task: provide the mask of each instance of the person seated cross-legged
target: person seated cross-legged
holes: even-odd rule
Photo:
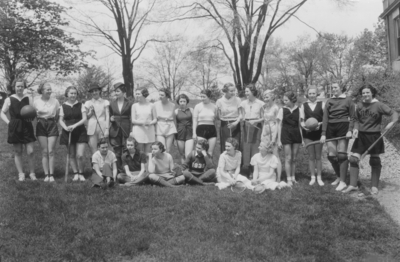
[[[182,167],[184,169],[183,174],[186,177],[188,177],[187,182],[196,184],[205,185],[205,183],[216,182],[216,171],[210,155],[207,152],[209,148],[208,140],[198,140],[196,147],[196,151],[190,153],[187,157]]]
[[[145,154],[139,150],[137,141],[133,137],[129,137],[126,141],[126,146],[127,150],[122,155],[122,166],[126,172],[117,174],[117,181],[121,184],[127,186],[138,185],[147,181],[148,175],[146,171],[146,164],[147,162]]]
[[[117,160],[115,155],[112,151],[108,150],[108,142],[104,138],[99,141],[97,145],[99,150],[95,152],[92,157],[93,168],[93,172],[90,180],[94,183],[93,187],[99,187],[106,188],[107,186],[111,187],[114,185],[114,181],[116,181],[117,173],[117,163],[116,165]]]

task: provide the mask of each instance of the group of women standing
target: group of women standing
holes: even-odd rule
[[[261,96],[253,84],[245,88],[246,99],[242,100],[236,96],[236,87],[228,82],[222,89],[224,94],[215,104],[211,102],[211,90],[201,91],[201,101],[193,109],[188,107],[190,99],[183,93],[176,98],[177,109],[168,89],[159,89],[160,100],[152,104],[146,99],[149,94],[146,88],[135,90],[136,104],[125,98],[125,84],[119,83],[114,85],[116,99],[110,102],[101,98],[101,88],[97,85],[93,85],[88,89],[93,98],[83,104],[77,101],[78,89],[72,85],[65,90],[66,101],[61,106],[56,99],[51,97],[52,90],[49,83],[40,84],[38,91],[41,96],[34,101],[23,92],[26,86],[25,80],[17,79],[13,84],[15,94],[6,99],[0,116],[9,126],[8,142],[14,145],[15,162],[19,175],[19,180],[25,180],[21,157],[24,144],[28,153],[30,178],[36,180],[33,158],[33,144],[37,138],[42,149],[42,162],[46,181],[54,182],[54,151],[58,135],[57,119],[62,128],[60,144],[68,146],[75,181],[84,181],[83,171],[84,165],[83,160],[85,144],[89,144],[92,155],[96,152],[99,139],[108,138],[116,156],[118,169],[123,170],[121,158],[126,140],[132,136],[138,143],[139,151],[146,153],[151,152],[153,143],[157,141],[163,145],[166,153],[170,152],[175,138],[180,153],[182,164],[193,150],[195,141],[207,140],[207,153],[212,160],[217,139],[216,120],[220,120],[221,124],[219,132],[221,157],[239,159],[242,164],[240,172],[249,176],[254,170],[258,175],[260,168],[254,169],[254,163],[267,157],[267,151],[272,153],[273,165],[276,170],[276,182],[280,183],[282,166],[279,157],[279,149],[283,148],[285,157],[284,165],[287,176],[287,185],[292,186],[295,182],[296,158],[301,144],[321,141],[308,147],[311,177],[310,186],[317,181],[320,186],[324,185],[321,176],[321,165],[322,144],[328,140],[328,158],[338,177],[332,184],[337,186],[336,190],[341,191],[347,187],[346,192],[356,189],[359,156],[379,137],[382,115],[392,115],[392,122],[385,128],[390,128],[398,119],[397,113],[375,99],[376,89],[370,85],[363,86],[360,90],[363,101],[355,107],[352,100],[343,93],[344,89],[338,84],[333,84],[333,97],[326,102],[317,101],[318,89],[312,86],[305,92],[308,100],[298,108],[296,95],[292,92],[286,92],[283,97],[284,106],[281,108],[274,103],[275,98],[272,90],[267,90]],[[377,189],[380,171],[379,153],[383,153],[382,141],[372,153],[370,163],[373,169],[373,187]],[[22,120],[20,113],[21,108],[29,104],[33,105],[37,112],[36,138],[31,122]],[[352,136],[356,138],[350,159],[352,179],[349,188],[345,183],[348,165],[347,147],[348,139]],[[318,123],[316,130],[309,130],[305,123],[311,117],[317,119]],[[256,160],[252,159],[261,149],[261,153]],[[239,172],[235,164],[234,173]],[[240,147],[242,152],[235,153]],[[256,97],[262,97],[262,101]]]

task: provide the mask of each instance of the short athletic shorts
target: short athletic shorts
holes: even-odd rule
[[[196,129],[196,134],[199,138],[200,137],[207,139],[207,140],[211,138],[217,137],[217,134],[216,129],[214,125],[198,125]]]
[[[341,137],[346,135],[349,130],[349,122],[340,122],[338,123],[328,123],[328,124],[326,132],[326,139]]]
[[[369,132],[359,132],[358,134],[358,138],[356,138],[353,144],[351,151],[353,153],[357,153],[361,155],[366,152],[369,147],[381,136],[380,132],[367,133]],[[369,154],[383,154],[384,152],[384,142],[381,138],[369,152]]]
[[[58,128],[57,123],[54,118],[48,119],[38,118],[37,124],[36,127],[36,137],[42,136],[45,137],[59,136],[59,132]]]
[[[317,141],[320,140],[322,132],[321,127],[319,130],[313,131],[308,132],[303,129],[302,128],[303,138],[306,139],[313,141]]]

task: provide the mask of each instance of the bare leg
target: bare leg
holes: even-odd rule
[[[291,166],[291,173],[292,181],[296,182],[295,175],[296,167],[296,163],[297,159],[298,151],[300,144],[294,144],[292,145],[292,149]]]
[[[307,149],[309,156],[309,169],[311,176],[311,180],[309,184],[310,185],[316,184],[315,183],[316,179],[315,174],[315,167],[316,157],[315,148],[312,144],[311,146],[308,146]],[[307,139],[305,139],[305,143],[307,144],[313,141]]]
[[[58,136],[53,136],[48,138],[48,152],[49,166],[49,170],[50,174],[54,174],[54,165],[55,157],[54,152]]]
[[[277,170],[277,182],[280,182],[281,180],[282,166],[282,162],[281,164],[279,153],[278,148],[276,145],[273,150],[273,154],[277,157],[278,161]]]
[[[85,143],[77,143],[76,146],[76,156],[78,167],[78,172],[79,174],[83,174],[83,162],[85,147]]]
[[[284,146],[285,160],[285,170],[287,178],[287,183],[291,186],[292,186],[291,173],[291,162],[292,152],[291,145],[289,144],[285,144],[287,145],[282,145]]]
[[[93,155],[97,150],[98,137],[96,133],[94,135],[90,135],[89,138],[88,144],[91,151],[91,155]]]
[[[186,158],[185,149],[186,142],[184,141],[177,140],[178,150],[180,154],[181,158],[181,162],[182,164],[184,163]]]
[[[208,139],[209,144],[209,148],[208,152],[211,157],[212,158],[214,151],[215,145],[216,147],[217,138],[215,137]]]
[[[42,164],[44,173],[46,176],[49,175],[49,154],[48,150],[49,148],[48,141],[48,137],[42,136],[38,136],[37,138],[40,146],[42,150]]]
[[[172,134],[165,138],[165,140],[166,152],[170,153],[171,152],[174,139],[174,134]]]
[[[23,176],[20,174],[24,174],[23,167],[22,156],[23,148],[23,144],[13,144],[14,152],[14,157],[15,165],[16,167],[20,177],[22,177]],[[24,178],[25,178],[25,174],[23,177]]]
[[[324,182],[322,180],[322,163],[321,159],[323,144],[316,144],[318,145],[314,145],[315,152],[315,156],[317,169],[317,181],[320,186],[323,186],[324,184]]]
[[[156,137],[156,141],[158,141],[162,143],[165,147],[167,152],[168,152],[167,149],[166,140],[164,136],[161,136],[157,135]]]
[[[336,176],[337,174],[337,179],[331,184],[333,185],[337,185],[340,181],[340,168],[339,163],[337,157],[337,141],[329,141],[331,142],[327,142],[328,155],[328,159],[331,163],[332,167],[334,169]]]
[[[30,174],[34,174],[35,172],[34,154],[34,142],[33,142],[26,144],[26,149],[28,158],[29,170]]]
[[[71,144],[70,147],[69,156],[70,154],[70,164],[71,168],[73,171],[73,173],[78,173],[78,170],[76,156],[76,150],[77,144]]]

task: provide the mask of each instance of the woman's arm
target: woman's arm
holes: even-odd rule
[[[102,172],[100,170],[98,163],[93,163],[93,169],[97,174],[98,176],[102,177]]]
[[[322,128],[322,132],[320,142],[323,143],[325,142],[326,138],[326,132],[328,123],[329,109],[328,107],[329,103],[329,99],[328,101],[325,105],[325,107],[323,111],[323,117]]]
[[[110,117],[110,113],[109,104],[106,104],[105,109],[106,125],[104,134],[107,138],[109,134],[109,129]]]
[[[257,164],[256,164],[252,167],[254,167],[253,174],[253,178],[252,182],[257,183],[258,181],[259,173],[259,169]]]
[[[78,122],[73,125],[72,124],[73,129],[74,129],[79,126],[84,124],[87,120],[87,116],[84,112],[82,115],[82,119]]]
[[[154,104],[152,106],[152,119],[149,123],[149,125],[155,125],[157,122],[157,114]]]
[[[129,166],[127,165],[124,166],[125,174],[129,176],[129,177],[133,177],[133,176],[130,171],[129,168]]]
[[[10,98],[6,98],[5,100],[2,108],[0,114],[1,119],[8,125],[10,121],[7,116],[6,113],[8,112],[10,104]]]
[[[135,119],[136,115],[136,107],[137,106],[133,105],[131,107],[131,120],[132,126],[135,125],[143,126],[142,125],[144,124],[143,121],[140,121]]]
[[[59,123],[62,128],[67,131],[70,131],[68,127],[66,125],[64,121],[64,116],[62,115],[60,115],[59,119]]]
[[[197,137],[196,131],[198,123],[198,106],[199,104],[195,106],[193,114],[193,139],[196,139]]]
[[[113,161],[112,168],[113,174],[113,178],[116,183],[117,180],[117,176],[118,172],[116,160],[114,163]]]

